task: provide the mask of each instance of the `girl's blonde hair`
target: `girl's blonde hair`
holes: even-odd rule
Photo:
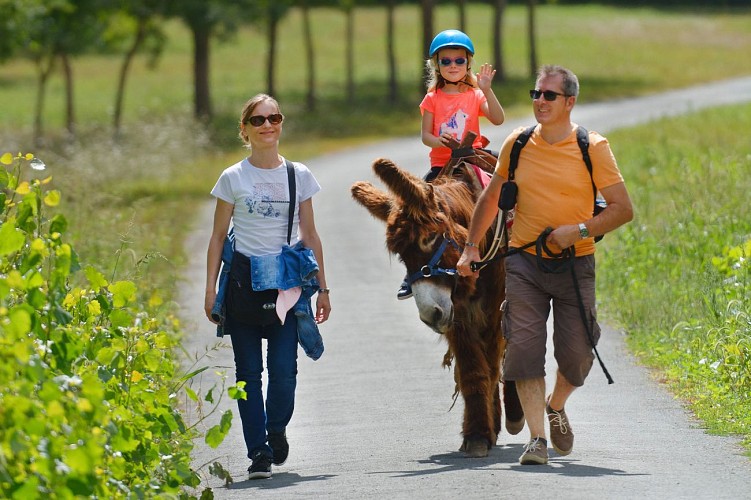
[[[440,51],[437,51],[434,56],[426,60],[425,64],[426,80],[426,84],[427,92],[432,92],[438,89],[442,88],[446,85],[446,81],[440,73],[440,67],[438,62]],[[467,73],[461,82],[472,88],[477,88],[477,80],[475,74],[471,71],[471,67],[473,60],[472,54],[465,50],[467,59]]]
[[[244,105],[242,109],[239,125],[240,129],[239,136],[245,145],[245,147],[250,147],[249,140],[242,126],[243,124],[247,124],[248,120],[252,115],[255,108],[262,102],[269,102],[276,107],[278,113],[281,113],[281,109],[277,100],[269,95],[264,93],[259,93],[249,99]]]

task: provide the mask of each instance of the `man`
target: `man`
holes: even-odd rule
[[[589,152],[593,168],[591,176],[582,158],[576,135],[578,125],[572,122],[570,116],[579,92],[578,79],[571,71],[560,66],[546,65],[539,70],[534,91],[530,91],[537,126],[521,152],[513,178],[518,188],[510,247],[519,248],[542,237],[553,254],[574,246],[575,255],[570,271],[563,260],[544,253],[538,258],[534,245],[506,258],[506,295],[503,324],[507,345],[503,369],[503,379],[515,381],[530,433],[530,440],[520,458],[521,464],[547,464],[548,452],[544,421],[547,412],[551,444],[560,456],[572,452],[574,434],[564,409],[565,403],[576,387],[582,386],[594,360],[593,349],[600,335],[595,308],[595,282],[594,237],[605,234],[630,221],[633,216],[631,201],[607,140],[596,132],[589,132]],[[465,248],[457,267],[461,276],[479,275],[470,269],[470,263],[481,259],[477,246],[496,215],[501,188],[509,176],[509,156],[513,143],[524,128],[511,133],[504,143],[492,180],[479,199],[473,215]],[[558,368],[552,392],[546,398],[545,371],[546,324],[552,301],[554,319],[553,345]],[[593,217],[593,183],[607,203],[607,208]],[[563,272],[550,272],[554,266],[563,267]],[[548,227],[553,229],[546,237],[544,232]]]

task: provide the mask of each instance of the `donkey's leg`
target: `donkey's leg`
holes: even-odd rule
[[[496,442],[497,434],[493,429],[493,413],[492,409],[493,389],[489,376],[490,368],[484,355],[481,342],[474,336],[461,332],[453,338],[458,341],[451,346],[456,359],[455,367],[458,377],[461,392],[465,404],[463,428],[464,441],[460,450],[466,452],[469,456],[478,457],[487,456],[489,448]]]
[[[492,329],[485,332],[486,344],[485,353],[489,369],[489,383],[491,386],[491,408],[493,419],[493,430],[496,435],[500,434],[501,426],[502,413],[500,391],[500,369],[505,346],[505,342],[499,329]]]

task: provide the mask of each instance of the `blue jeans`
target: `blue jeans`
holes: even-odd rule
[[[249,459],[256,451],[262,451],[271,456],[272,451],[267,442],[267,432],[283,432],[293,415],[297,373],[297,349],[298,345],[297,318],[293,311],[288,311],[284,325],[277,324],[266,327],[255,327],[236,323],[228,318],[236,367],[236,381],[246,381],[247,400],[238,400],[238,406]],[[262,387],[263,357],[262,346],[262,338],[267,338],[267,352],[268,384],[265,405]]]

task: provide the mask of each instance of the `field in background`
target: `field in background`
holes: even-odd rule
[[[559,63],[572,68],[582,78],[582,103],[643,94],[744,74],[750,69],[744,64],[751,49],[751,13],[687,13],[646,9],[618,9],[596,6],[559,7],[546,5],[537,8],[539,63]],[[396,48],[401,104],[391,109],[385,107],[386,80],[385,9],[357,9],[355,17],[355,103],[345,103],[345,14],[333,9],[312,9],[317,93],[321,103],[317,112],[305,117],[302,108],[306,77],[299,11],[294,10],[281,22],[277,67],[277,94],[291,118],[287,131],[303,137],[351,137],[417,134],[422,67],[418,8],[402,5],[396,14]],[[167,24],[168,42],[163,56],[154,68],[150,68],[145,57],[137,58],[128,82],[124,120],[133,125],[165,116],[189,118],[193,99],[191,42],[188,31],[175,20]],[[240,106],[248,96],[265,89],[266,42],[258,28],[248,27],[227,43],[213,42],[211,54],[212,97],[221,137],[229,137]],[[76,114],[82,130],[109,125],[120,59],[112,56],[88,56],[74,60]],[[529,73],[525,7],[508,7],[504,24],[505,83],[497,82],[496,91],[502,103],[510,110],[528,110],[526,91],[532,82]],[[36,88],[33,65],[22,60],[3,64],[0,79],[0,130],[17,131],[30,129]],[[477,64],[492,60],[490,6],[469,4],[467,30],[476,44]],[[63,125],[63,87],[59,72],[50,80],[44,125],[52,132]],[[455,27],[457,12],[452,6],[437,9],[435,30]]]

